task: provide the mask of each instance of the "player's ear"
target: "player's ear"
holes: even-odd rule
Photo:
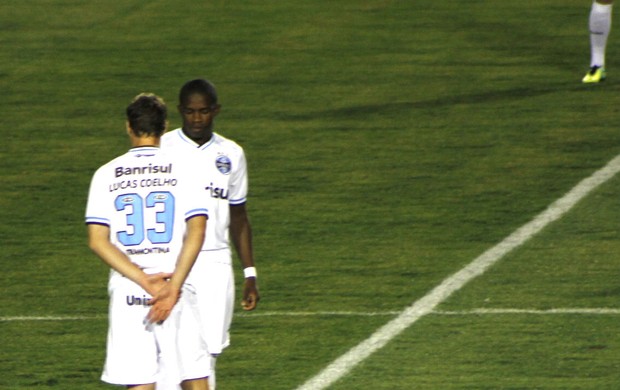
[[[212,115],[215,116],[219,114],[221,109],[221,105],[219,104],[215,104],[212,110]]]
[[[133,135],[132,134],[132,130],[131,127],[128,120],[127,122],[126,120],[126,131],[129,136]]]

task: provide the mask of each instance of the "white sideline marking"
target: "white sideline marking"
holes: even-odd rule
[[[0,322],[15,321],[75,321],[92,320],[107,319],[107,314],[106,316],[102,315],[101,316],[96,315],[92,316],[6,316],[0,317]]]
[[[562,197],[554,202],[543,212],[511,234],[498,244],[489,249],[459,271],[446,279],[426,295],[401,312],[398,316],[380,328],[368,338],[338,358],[316,375],[300,386],[297,390],[320,390],[324,389],[344,376],[357,365],[386,344],[422,317],[432,312],[434,308],[470,281],[480,275],[508,253],[534,236],[550,223],[558,219],[571,209],[580,200],[593,190],[613,177],[620,169],[620,154],[605,166],[580,182]]]
[[[620,314],[620,309],[612,308],[558,308],[542,310],[533,309],[487,308],[479,308],[469,310],[455,311],[433,310],[428,314],[454,316],[477,315],[506,314],[534,314],[538,315],[557,314],[568,314],[587,315],[591,314],[600,315],[615,315]],[[240,313],[235,315],[245,318],[258,317],[273,317],[277,316],[284,317],[321,316],[334,317],[341,316],[364,317],[387,316],[395,316],[402,313],[398,311],[368,312],[334,311],[302,312],[282,311],[272,311],[268,312]],[[94,315],[92,316],[8,316],[0,317],[0,322],[21,321],[75,321],[104,320],[108,319],[106,315]]]
[[[433,310],[428,314],[458,316],[471,315],[494,314],[536,314],[540,315],[551,314],[595,314],[599,315],[620,314],[620,308],[555,308],[542,310],[538,309],[523,309],[501,308],[475,308],[477,309],[452,311],[440,310]],[[392,316],[401,315],[401,311],[365,312],[335,311],[301,312],[281,311],[274,311],[270,312],[239,313],[237,316],[246,318],[253,317],[265,317],[278,316],[289,317],[312,316],[344,316],[363,317]]]

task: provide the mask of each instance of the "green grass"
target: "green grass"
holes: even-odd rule
[[[218,389],[295,389],[389,320],[392,316],[330,315],[326,312],[384,313],[400,311],[528,221],[620,152],[618,121],[620,73],[615,71],[620,45],[613,30],[608,49],[608,79],[603,85],[581,85],[589,60],[587,28],[588,2],[539,0],[513,2],[467,1],[212,1],[189,4],[173,1],[5,1],[0,3],[0,112],[3,140],[0,144],[0,266],[0,316],[86,316],[84,321],[0,321],[0,389],[105,389],[99,378],[104,355],[107,269],[87,248],[83,216],[89,180],[97,167],[125,151],[124,108],[139,91],[154,91],[169,102],[171,127],[181,124],[175,110],[178,88],[188,79],[205,76],[217,84],[223,109],[217,120],[218,130],[244,145],[250,166],[251,191],[248,206],[253,224],[262,298],[258,312],[234,317],[231,346],[218,361]],[[412,326],[329,389],[613,389],[620,380],[619,315],[536,314],[430,315]],[[576,208],[452,296],[439,309],[461,312],[474,309],[618,308],[618,198],[620,179],[614,178],[582,201]]]
[[[617,350],[620,340],[617,335],[617,317],[610,317],[575,315],[554,315],[552,319],[538,315],[493,315],[489,316],[430,316],[409,330],[371,358],[352,374],[329,389],[350,389],[364,386],[380,389],[409,388],[432,389],[613,389],[618,378],[617,369],[618,359]]]

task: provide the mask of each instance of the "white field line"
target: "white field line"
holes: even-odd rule
[[[535,309],[489,308],[477,308],[475,309],[455,311],[433,310],[428,314],[437,315],[462,316],[473,315],[527,314],[538,315],[569,314],[578,315],[620,315],[620,308],[556,308],[543,310]],[[339,311],[296,312],[288,311],[270,311],[262,312],[258,311],[253,313],[239,313],[235,316],[246,318],[257,317],[309,317],[313,316],[336,317],[373,317],[382,316],[386,317],[400,315],[401,311],[365,312]],[[0,317],[0,322],[57,321],[76,321],[107,320],[107,315],[94,315],[90,316],[8,316]]]
[[[616,315],[620,314],[620,308],[563,308],[541,309],[524,309],[502,308],[475,308],[477,309],[450,311],[444,310],[433,310],[428,314],[439,315],[462,316],[471,315],[523,314],[546,315],[559,314],[566,314],[587,315],[591,314],[600,315]],[[270,312],[238,313],[237,316],[246,318],[253,317],[273,317],[277,316],[286,317],[318,316],[335,317],[340,316],[363,317],[392,316],[400,315],[402,311],[364,312],[340,311],[295,312],[285,311],[272,311]]]
[[[398,316],[374,332],[370,337],[351,349],[331,363],[316,375],[300,386],[296,390],[323,390],[344,376],[356,366],[385,345],[422,317],[432,312],[440,304],[470,281],[481,275],[489,268],[511,251],[518,247],[541,231],[544,227],[558,219],[568,212],[574,205],[596,188],[607,181],[620,171],[620,154],[605,166],[580,182],[562,197],[551,204],[548,208],[493,247],[489,249],[459,271],[446,279],[426,295],[401,312]]]
[[[107,319],[107,315],[103,315],[99,316],[98,315],[88,316],[64,316],[58,315],[60,316],[4,316],[0,317],[0,322],[6,322],[13,321],[17,322],[36,321],[75,321],[98,320]]]
[[[508,314],[522,314],[545,315],[561,314],[590,315],[616,315],[620,314],[620,309],[610,308],[560,308],[540,310],[532,309],[506,309],[502,308],[492,309],[476,309],[461,311],[433,311],[432,314],[443,315],[452,315],[456,316],[469,315],[485,315]]]

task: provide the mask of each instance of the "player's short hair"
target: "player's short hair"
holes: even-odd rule
[[[163,99],[156,95],[151,93],[141,93],[135,97],[126,110],[127,119],[131,128],[135,135],[140,136],[144,135],[160,137],[165,132],[167,123],[167,107]]]
[[[197,93],[207,97],[213,105],[217,104],[218,100],[216,89],[214,85],[210,81],[203,79],[196,79],[187,82],[183,85],[180,91],[179,96],[179,104],[182,105],[186,102],[190,95]]]

